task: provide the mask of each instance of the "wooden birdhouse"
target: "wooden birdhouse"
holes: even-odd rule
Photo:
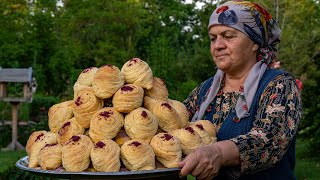
[[[0,66],[0,101],[13,102],[31,102],[32,100],[32,95],[35,91],[36,87],[36,82],[34,77],[33,76],[32,68],[1,68]]]
[[[32,102],[32,96],[36,89],[37,85],[32,73],[32,68],[0,68],[0,101],[9,102],[12,106],[12,121],[11,125],[12,129],[12,142],[6,147],[1,150],[6,150],[25,149],[18,141],[18,107],[19,103],[24,102]]]

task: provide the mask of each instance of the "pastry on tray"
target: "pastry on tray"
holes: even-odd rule
[[[60,128],[57,133],[57,137],[58,143],[63,145],[64,144],[74,135],[80,134],[84,134],[85,130],[84,127],[79,124],[75,117],[73,117],[65,122]]]
[[[159,99],[164,100],[168,99],[169,94],[166,86],[164,80],[161,80],[163,79],[157,77],[153,77],[153,87],[150,89],[145,89],[145,95],[155,99]]]
[[[143,101],[144,93],[144,92],[143,88],[137,85],[131,84],[127,84],[123,86],[114,94],[112,101],[113,106],[120,112],[124,113],[128,113],[137,108],[141,106]]]
[[[67,101],[65,101],[54,105],[49,108],[48,113],[48,125],[51,132],[57,132],[63,123],[67,120],[73,117],[73,101],[71,100]]]
[[[54,144],[46,144],[39,152],[38,157],[38,161],[41,168],[45,170],[54,170],[62,166],[62,147],[61,145],[57,143],[52,143]]]

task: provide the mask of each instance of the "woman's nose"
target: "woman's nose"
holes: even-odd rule
[[[214,46],[215,49],[223,49],[227,46],[226,45],[223,37],[220,37],[218,36],[215,41]]]

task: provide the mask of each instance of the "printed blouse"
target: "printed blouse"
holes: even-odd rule
[[[268,85],[263,92],[260,98],[256,115],[252,128],[247,134],[243,134],[231,139],[236,145],[240,153],[241,173],[252,173],[272,167],[275,163],[279,162],[286,151],[292,138],[295,136],[298,126],[298,121],[301,117],[302,112],[300,94],[299,90],[294,80],[291,76],[279,75],[272,81]],[[222,92],[223,84],[219,90],[215,101],[209,105],[204,116],[214,108],[215,108],[216,112],[220,112],[219,116],[213,116],[210,121],[217,127],[217,133],[228,114],[234,109],[240,94],[240,91],[232,92]],[[192,118],[197,109],[196,104],[199,92],[204,83],[201,84],[201,85],[194,89],[187,99],[184,102]]]

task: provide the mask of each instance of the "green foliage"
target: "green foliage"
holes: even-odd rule
[[[47,117],[48,112],[49,108],[61,101],[57,98],[52,96],[35,96],[32,101],[31,106],[30,115],[31,119],[30,120],[37,122],[41,122],[43,119]]]

